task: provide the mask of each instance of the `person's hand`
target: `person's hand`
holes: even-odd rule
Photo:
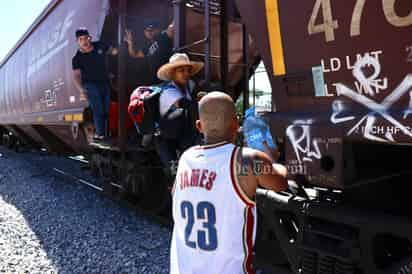
[[[175,30],[174,23],[173,21],[168,27],[168,30],[173,31]]]
[[[125,33],[124,41],[129,44],[133,43],[133,35],[131,31],[127,29],[126,28]]]
[[[175,30],[174,26],[174,22],[172,22],[168,27],[166,30],[166,32],[169,38],[173,38],[174,34],[174,30]]]
[[[264,140],[263,139],[262,144],[264,148],[264,152],[271,158],[272,162],[276,162],[277,161],[279,157],[279,153],[277,149],[276,148],[274,149],[270,148],[266,140]]]
[[[113,49],[112,47],[111,54],[111,55],[115,55],[113,56],[118,55],[119,51],[118,49],[114,47]]]

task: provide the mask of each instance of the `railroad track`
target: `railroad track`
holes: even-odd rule
[[[128,195],[124,190],[123,186],[120,185],[114,182],[106,182],[102,185],[98,185],[78,176],[75,175],[67,171],[65,171],[60,168],[55,168],[55,167],[51,169],[55,173],[65,178],[70,182],[78,183],[99,192],[107,197],[132,210],[134,210],[138,213],[143,215],[160,224],[171,228],[172,223],[171,220],[171,215],[161,216],[154,214],[148,210],[144,210],[138,206],[138,202],[135,198]],[[85,164],[88,164],[87,160],[79,159],[74,158],[76,157],[68,157],[71,159],[76,161],[80,161]]]

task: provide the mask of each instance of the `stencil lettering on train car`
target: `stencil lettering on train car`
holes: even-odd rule
[[[330,0],[316,0],[308,24],[307,30],[309,35],[312,35],[324,32],[326,42],[330,42],[335,41],[335,31],[340,27],[339,21],[333,18],[332,5]],[[398,28],[412,26],[412,12],[405,16],[398,15],[395,8],[397,0],[382,0],[382,6],[383,12],[388,23]],[[366,0],[356,0],[352,15],[350,27],[350,37],[360,36],[361,32],[362,14],[363,16]]]
[[[412,46],[410,46],[406,48],[407,56],[407,62],[410,63],[412,62]]]
[[[313,121],[311,120],[299,120],[296,121],[286,129],[286,133],[292,145],[298,161],[300,163],[304,161],[312,162],[312,158],[320,159],[322,156],[316,139],[312,139],[310,131],[310,127]],[[301,159],[301,153],[304,156]]]
[[[44,97],[40,99],[41,103],[42,103],[46,104],[47,107],[53,107],[57,105],[57,97],[56,92],[49,89],[44,91]]]
[[[72,19],[75,14],[75,11],[70,11],[65,18],[63,22],[58,22],[51,32],[49,40],[42,40],[41,49],[36,51],[34,48],[32,52],[33,56],[27,71],[27,80],[29,80],[30,76],[34,73],[38,71],[53,57],[61,51],[61,50],[69,45],[68,35],[67,33],[73,23]]]
[[[388,88],[388,78],[386,77],[380,76],[381,70],[381,66],[379,62],[379,57],[383,54],[383,50],[377,50],[375,51],[367,52],[363,54],[356,54],[356,57],[348,56],[344,58],[333,57],[328,60],[321,59],[321,64],[324,73],[337,72],[343,69],[350,71],[351,70],[357,80],[354,84],[358,93],[365,94],[373,96]],[[374,69],[372,75],[366,77],[361,70],[363,66],[370,66]],[[331,90],[327,84],[325,84],[325,94],[328,96],[334,96],[337,92]],[[335,86],[335,82],[330,85]],[[353,61],[354,58],[356,62]]]
[[[379,103],[362,94],[358,93],[355,91],[340,83],[339,84],[335,84],[338,96],[342,95],[367,108],[369,112],[358,120],[358,121],[347,133],[348,136],[357,130],[364,122],[366,123],[362,130],[364,137],[367,139],[384,142],[391,142],[395,141],[393,137],[393,131],[386,131],[384,139],[376,135],[382,132],[376,132],[375,124],[379,116],[384,119],[397,128],[404,134],[412,138],[412,133],[409,127],[396,120],[389,112],[390,108],[404,95],[412,89],[412,74],[408,74],[395,90],[391,93]],[[353,75],[360,83],[364,82],[365,85],[370,85],[367,88],[369,95],[373,95],[371,87],[374,85],[373,78],[376,74],[376,72],[380,72],[380,65],[377,60],[373,61],[366,55],[363,59],[359,60],[355,66],[358,69],[354,69]],[[331,122],[335,124],[352,120],[353,116],[344,116],[344,106],[340,103],[335,101],[332,106],[332,111]],[[367,77],[364,73],[361,68],[367,65],[371,65],[376,70],[371,76]],[[404,116],[406,119],[407,114],[412,113],[412,98],[411,100],[411,105],[404,111]]]

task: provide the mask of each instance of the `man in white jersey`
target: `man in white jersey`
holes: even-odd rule
[[[170,274],[226,274],[253,273],[252,262],[252,250],[254,242],[256,221],[254,196],[258,185],[276,191],[284,191],[287,186],[286,176],[287,172],[284,166],[272,163],[273,158],[269,155],[253,149],[236,147],[231,143],[235,140],[238,127],[234,103],[229,96],[221,92],[212,92],[202,98],[199,104],[199,119],[196,127],[203,133],[205,140],[205,145],[193,147],[184,152],[180,159],[173,194],[173,213],[174,225],[171,248]],[[257,169],[256,164],[261,165]],[[263,171],[258,174],[257,170]]]

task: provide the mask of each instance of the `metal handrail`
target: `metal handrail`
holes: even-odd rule
[[[204,43],[209,42],[210,38],[211,37],[206,37],[202,39],[194,42],[190,44],[186,45],[176,49],[173,49],[174,52],[177,52],[188,49],[195,46],[200,45]]]

